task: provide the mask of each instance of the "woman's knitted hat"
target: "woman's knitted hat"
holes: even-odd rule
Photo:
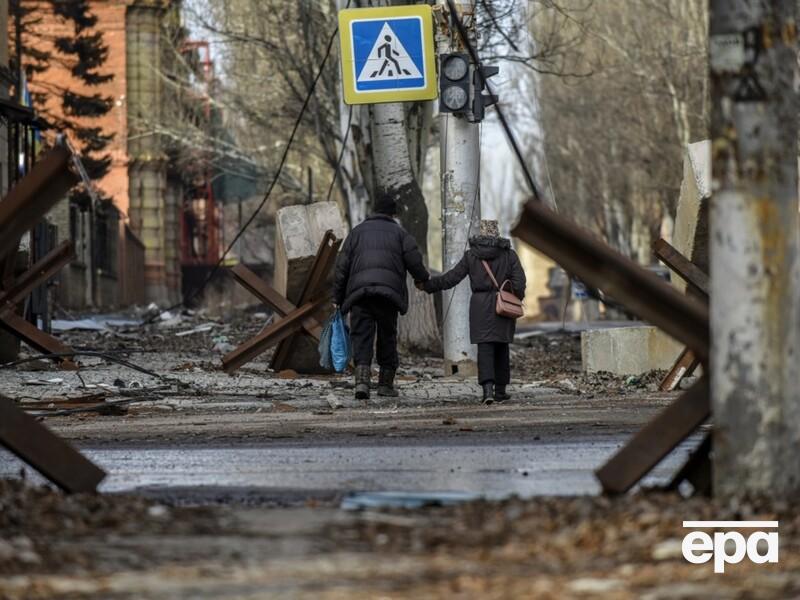
[[[499,237],[499,231],[498,222],[495,220],[480,220],[480,235],[487,237]]]

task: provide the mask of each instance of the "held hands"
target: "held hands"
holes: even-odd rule
[[[425,288],[425,282],[421,281],[415,281],[415,286],[418,290],[422,291],[426,291]]]

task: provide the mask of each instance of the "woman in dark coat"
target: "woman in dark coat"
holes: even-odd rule
[[[502,285],[505,280],[509,280],[514,294],[523,300],[526,287],[526,278],[518,257],[512,248],[509,239],[499,238],[497,221],[484,221],[480,223],[480,235],[469,239],[469,248],[458,264],[449,271],[417,286],[429,293],[452,288],[469,275],[472,293],[470,304],[470,342],[478,345],[478,378],[483,390],[483,401],[488,404],[493,400],[502,401],[510,398],[505,389],[510,380],[510,368],[509,345],[514,339],[516,320],[496,314],[496,289],[481,261],[487,262],[497,282]]]

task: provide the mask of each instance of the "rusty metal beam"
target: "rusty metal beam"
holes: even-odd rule
[[[629,490],[648,473],[682,441],[709,418],[711,411],[709,385],[707,376],[703,376],[694,386],[647,424],[622,448],[604,465],[595,472],[606,493],[623,493]]]
[[[73,350],[52,336],[40,330],[18,315],[12,312],[7,312],[0,320],[0,326],[19,338],[24,342],[36,350],[45,354],[69,354]],[[62,357],[54,360],[59,361],[61,368],[69,370],[76,370],[77,366],[74,362],[66,358]]]
[[[675,273],[684,280],[697,297],[707,301],[710,283],[707,274],[685,257],[676,249],[663,239],[658,239],[653,246],[654,254]],[[659,386],[661,391],[672,391],[676,389],[684,377],[690,376],[701,363],[690,349],[685,348],[679,356],[668,373]]]
[[[0,395],[0,444],[38,471],[49,480],[65,491],[71,493],[94,492],[106,475],[104,471],[86,458],[72,446],[52,432],[34,418],[17,408],[12,400]]]
[[[70,151],[65,146],[56,146],[45,154],[34,166],[29,173],[16,184],[0,202],[0,259],[17,249],[19,240],[25,232],[31,230],[55,203],[64,198],[69,189],[79,181],[69,168],[71,157]]]
[[[711,463],[712,437],[708,432],[701,443],[692,453],[684,465],[673,478],[666,487],[667,490],[677,491],[682,481],[687,481],[694,487],[694,495],[711,496],[712,490],[712,467]]]
[[[342,242],[336,238],[332,230],[327,230],[324,235],[319,247],[310,271],[306,279],[302,293],[298,302],[301,305],[314,299],[320,292],[322,286],[329,275],[335,263],[339,248]]]
[[[316,301],[295,309],[282,318],[267,326],[264,330],[222,358],[224,372],[230,373],[260,355],[268,348],[295,333],[302,328],[303,319],[318,309],[320,305],[330,300],[328,296],[323,296]]]
[[[318,294],[323,293],[324,285],[328,278],[330,273],[334,266],[342,240],[337,240],[332,230],[327,230],[324,235],[319,247],[310,271],[306,279],[298,304],[302,305],[315,299]],[[294,338],[290,338],[280,342],[272,358],[270,365],[272,369],[278,371],[283,369],[287,360],[292,353],[294,344]],[[312,336],[318,341],[321,334],[321,328],[318,335]]]
[[[671,245],[663,239],[659,239],[653,244],[653,249],[655,256],[688,283],[692,289],[706,299],[709,295],[710,284],[708,275],[701,269],[694,264]]]
[[[24,300],[33,289],[42,284],[57,274],[59,270],[74,259],[74,250],[71,242],[65,241],[51,251],[29,269],[20,277],[14,281],[9,289],[0,289],[0,318],[4,317],[8,312],[13,312],[16,304]]]
[[[684,377],[691,376],[698,366],[700,362],[688,348],[684,348],[669,371],[660,384],[659,389],[662,391],[675,391]]]
[[[276,312],[283,317],[298,308],[282,296],[255,273],[243,265],[239,264],[233,267],[231,271],[236,281]],[[321,334],[322,326],[313,316],[309,316],[302,320],[302,328],[310,335],[318,340]]]
[[[513,234],[552,258],[566,270],[592,286],[601,290],[642,319],[655,325],[693,350],[703,362],[709,358],[709,312],[707,306],[695,299],[682,295],[673,287],[606,244],[589,232],[554,212],[535,200],[531,200],[525,206]]]

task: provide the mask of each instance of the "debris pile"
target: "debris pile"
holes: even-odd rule
[[[216,514],[209,508],[183,508],[167,507],[139,496],[110,494],[83,494],[65,495],[46,486],[33,486],[22,480],[0,479],[0,573],[6,574],[32,568],[44,563],[50,567],[73,563],[75,557],[61,555],[52,543],[53,538],[62,540],[107,533],[119,535],[148,534],[175,534],[213,532],[219,531]]]

